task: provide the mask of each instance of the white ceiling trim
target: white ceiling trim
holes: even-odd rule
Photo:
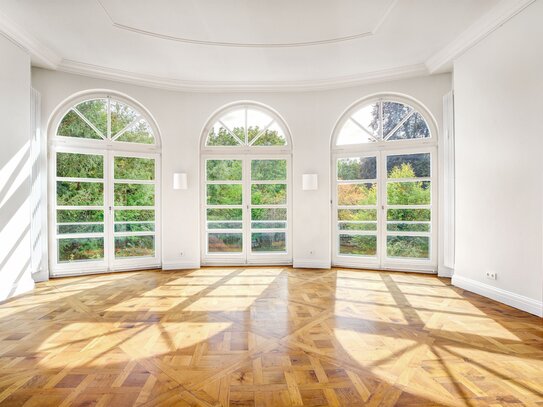
[[[348,87],[378,82],[429,75],[425,64],[420,64],[380,70],[357,75],[319,80],[303,81],[238,82],[196,81],[163,78],[156,76],[125,71],[67,60],[63,60],[58,67],[57,70],[69,73],[83,75],[103,79],[170,90],[197,92],[222,92],[227,91],[232,92],[255,91],[271,92],[284,91],[309,91],[324,90]]]
[[[55,69],[61,61],[62,57],[32,36],[23,28],[6,17],[4,14],[0,13],[0,33],[4,34],[9,39],[27,51],[32,56],[33,62],[37,65],[51,69]]]
[[[465,52],[474,46],[494,31],[534,2],[536,0],[502,0],[502,1],[471,25],[468,29],[463,32],[454,40],[427,60],[425,64],[430,73],[439,73],[446,72],[451,70],[453,61]]]
[[[123,30],[164,40],[197,45],[246,48],[277,48],[302,47],[331,44],[360,39],[375,35],[397,4],[399,0],[392,0],[382,16],[377,22],[372,30],[348,36],[313,41],[281,43],[254,43],[226,42],[203,40],[173,36],[156,32],[153,32],[129,25],[119,23],[114,20],[101,0],[96,0],[111,23],[113,27]]]

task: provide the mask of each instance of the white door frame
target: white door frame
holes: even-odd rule
[[[385,146],[377,146],[365,145],[360,148],[346,148],[332,153],[332,189],[331,193],[332,199],[332,262],[332,266],[375,269],[436,273],[438,265],[438,183],[437,146],[420,143],[415,143],[411,146],[396,146],[391,143]],[[431,223],[429,259],[397,258],[387,258],[386,253],[387,224],[386,215],[388,206],[386,202],[386,188],[387,180],[386,157],[390,155],[415,154],[418,153],[431,153]],[[377,206],[377,256],[369,257],[349,255],[339,255],[339,235],[337,214],[338,210],[337,193],[337,160],[341,158],[356,157],[376,156],[377,160],[377,183],[378,189]],[[409,231],[410,235],[418,233]]]
[[[49,206],[48,215],[50,273],[51,277],[78,275],[153,268],[160,267],[161,263],[161,158],[160,153],[153,151],[143,152],[138,147],[139,152],[128,149],[112,149],[100,144],[90,147],[84,143],[51,143],[49,151],[49,169],[48,186]],[[100,155],[104,156],[104,175],[102,179],[104,187],[104,198],[102,207],[92,207],[104,211],[104,233],[92,234],[78,234],[73,238],[104,237],[104,259],[95,261],[88,260],[60,263],[58,259],[56,172],[56,160],[57,152]],[[114,187],[113,162],[115,156],[151,158],[155,159],[155,204],[153,208],[155,212],[155,255],[151,257],[135,257],[116,260],[114,250],[114,198]],[[91,208],[84,206],[73,206],[65,209],[83,210]],[[138,235],[138,232],[130,232],[125,235]],[[129,208],[135,209],[140,207]]]
[[[271,265],[292,265],[292,188],[291,165],[291,154],[280,151],[273,153],[259,153],[258,151],[244,152],[237,150],[229,154],[223,150],[215,152],[205,151],[200,155],[200,191],[201,213],[200,217],[201,265],[258,265],[262,264]],[[285,183],[287,191],[287,205],[278,205],[287,208],[286,252],[274,253],[251,253],[251,210],[252,206],[250,201],[252,180],[251,179],[251,161],[260,159],[265,160],[287,160],[287,182],[278,181],[269,183]],[[243,247],[241,253],[226,253],[212,254],[208,253],[207,224],[207,181],[206,162],[211,159],[222,160],[241,160],[243,169],[242,181],[224,181],[225,184],[234,184],[238,183],[242,184],[243,198],[241,207],[243,214]],[[235,208],[240,206],[231,206]]]

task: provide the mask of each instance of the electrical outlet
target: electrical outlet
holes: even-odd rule
[[[180,252],[180,256],[183,257],[184,256],[184,252]]]
[[[486,274],[487,279],[497,280],[497,273],[493,272],[491,272],[487,271]]]
[[[314,253],[313,250],[310,250],[309,253],[311,255],[315,254]]]

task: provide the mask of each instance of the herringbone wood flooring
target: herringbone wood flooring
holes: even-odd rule
[[[0,304],[0,404],[4,406],[324,406],[392,405],[415,406],[543,405],[543,320],[451,286],[448,280],[425,275],[347,270],[318,271],[268,267],[264,268],[209,268],[179,272],[149,271],[60,279],[41,284],[31,293]]]

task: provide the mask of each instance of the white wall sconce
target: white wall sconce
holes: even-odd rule
[[[305,190],[317,190],[318,188],[318,174],[303,174],[302,181],[302,189]]]
[[[174,173],[173,176],[173,189],[176,190],[184,190],[188,189],[187,173]]]

